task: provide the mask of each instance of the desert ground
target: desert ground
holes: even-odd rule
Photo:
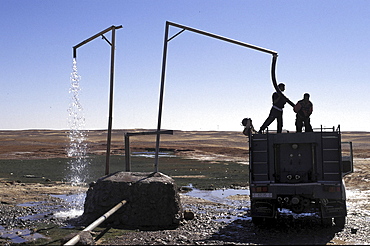
[[[246,162],[248,158],[248,140],[241,132],[209,131],[174,131],[172,135],[165,134],[161,136],[160,150],[171,150],[177,155],[189,158],[212,160],[223,160],[239,162]],[[22,131],[0,131],[0,160],[22,160],[56,158],[67,158],[66,150],[69,145],[68,130],[24,130]],[[364,197],[354,196],[349,196],[349,204],[353,204],[354,209],[364,209],[365,213],[360,215],[368,222],[370,213],[365,215],[370,210],[370,206],[367,200],[369,196],[367,192],[370,179],[370,132],[342,132],[342,141],[353,141],[354,159],[354,173],[345,177],[347,189],[365,195]],[[47,199],[49,194],[68,194],[75,193],[77,188],[61,182],[28,183],[26,184],[0,177],[0,204],[9,208],[21,203],[34,202]],[[99,155],[106,155],[107,132],[103,130],[87,131],[89,153]],[[112,155],[124,155],[124,133],[129,132],[136,132],[151,131],[142,129],[134,129],[130,130],[114,130],[112,134],[111,151]],[[152,151],[155,147],[155,136],[130,136],[130,143],[131,151]],[[144,232],[141,241],[129,241],[135,244],[152,244],[179,243],[176,241],[168,241],[149,235],[153,240],[147,239]],[[320,244],[346,244],[345,236],[339,233],[328,240],[319,240]],[[228,237],[229,241],[208,241],[206,232],[203,238],[197,234],[199,244],[220,244],[234,242]],[[207,201],[195,200],[183,194],[182,198],[185,204],[197,204],[202,206],[209,205]],[[370,240],[349,238],[347,244],[369,244]],[[118,237],[116,240],[102,242],[104,243],[126,244],[130,242]],[[355,220],[349,225],[348,230],[362,228],[366,225],[355,225],[360,220]],[[211,223],[202,214],[199,218],[199,223]],[[183,239],[180,244],[193,244],[196,242],[189,239]],[[273,242],[256,240],[255,244],[270,244]],[[357,211],[349,211],[354,217]],[[127,234],[126,240],[133,237]],[[368,233],[368,229],[364,229],[363,233]],[[192,224],[188,223],[184,228]],[[287,241],[279,241],[283,244]],[[166,233],[162,234],[167,237]]]
[[[241,132],[229,131],[186,131],[174,130],[172,135],[168,134],[161,135],[160,147],[164,149],[169,149],[176,150],[180,152],[190,152],[192,154],[215,154],[229,156],[234,158],[239,157],[245,159],[248,152],[248,145],[247,138]],[[21,131],[0,131],[0,159],[21,159],[66,157],[66,149],[69,145],[68,130],[25,130]],[[354,154],[354,158],[369,158],[370,154],[370,132],[342,132],[342,142],[350,141],[353,142]],[[105,154],[106,150],[107,136],[107,131],[102,130],[87,131],[88,138],[89,152],[96,154]],[[111,148],[112,154],[124,154],[124,133],[134,133],[152,131],[156,130],[133,129],[131,130],[112,130]],[[130,146],[132,151],[143,149],[155,149],[155,135],[130,136]]]
[[[160,142],[160,149],[172,151],[177,155],[190,158],[210,160],[214,159],[221,160],[241,162],[248,162],[248,139],[241,132],[229,131],[179,131],[174,130],[172,135],[168,134],[161,135]],[[56,158],[67,158],[67,154],[66,150],[69,145],[68,130],[25,130],[23,131],[0,131],[0,159],[7,160],[15,159],[22,160]],[[370,179],[370,171],[367,164],[370,157],[370,132],[342,132],[342,142],[352,142],[353,146],[355,174],[346,176],[345,181],[350,186],[367,189],[367,180]],[[87,141],[89,154],[100,155],[106,155],[107,143],[107,131],[103,130],[93,130],[87,132],[88,137]],[[140,151],[155,151],[156,139],[155,135],[138,135],[130,137],[130,148],[131,152]],[[124,142],[124,133],[134,133],[152,131],[156,130],[133,129],[128,130],[113,130],[111,140],[111,155],[122,155],[125,153]]]

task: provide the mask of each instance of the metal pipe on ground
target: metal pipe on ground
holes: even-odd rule
[[[92,223],[81,232],[87,231],[91,231],[98,226],[113,214],[118,210],[124,205],[128,202],[125,200],[123,200],[120,202],[115,206],[99,218]],[[73,245],[77,244],[80,239],[80,232],[66,243],[63,245]]]

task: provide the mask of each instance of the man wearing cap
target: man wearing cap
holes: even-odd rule
[[[312,127],[310,123],[310,116],[312,113],[313,109],[313,105],[311,101],[309,100],[310,96],[308,93],[305,93],[303,99],[297,102],[293,109],[296,114],[296,123],[295,121],[296,128],[296,132],[302,132],[302,128],[304,124],[305,128],[305,132],[311,132],[313,131]]]
[[[258,133],[262,133],[262,131],[266,129],[276,118],[277,120],[277,133],[281,133],[282,131],[283,123],[283,119],[282,117],[284,105],[285,105],[287,101],[285,97],[279,93],[275,92],[274,92],[272,96],[272,99],[273,105],[270,111],[270,114],[261,127]],[[278,86],[278,87],[282,93],[285,89],[285,84],[281,83]]]

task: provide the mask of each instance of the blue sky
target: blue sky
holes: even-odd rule
[[[300,100],[305,92],[309,92],[315,109],[311,118],[313,128],[336,126],[340,124],[343,131],[370,131],[370,82],[370,47],[370,1],[364,0],[345,1],[327,0],[300,1],[296,0],[271,1],[167,0],[120,0],[94,1],[62,0],[1,0],[0,74],[2,119],[0,129],[68,129],[68,118],[70,74],[72,70],[72,46],[113,25],[123,25],[122,29],[116,30],[116,49],[113,124],[113,129],[138,128],[156,129],[165,21],[170,21],[276,51],[279,55],[276,73],[278,81],[286,84],[286,95],[294,102]],[[185,32],[169,42],[165,93],[162,123],[162,129],[197,130],[242,130],[240,123],[245,116],[251,118],[258,129],[270,112],[273,89],[270,75],[271,55],[248,49],[190,32]],[[110,58],[110,47],[103,39],[99,38],[77,49],[77,64],[82,89],[80,99],[85,113],[87,129],[107,129],[108,119],[108,101]],[[284,112],[284,129],[295,131],[294,121],[295,115],[290,106],[286,105]],[[177,28],[171,27],[170,34],[179,32]],[[276,129],[275,121],[269,128]],[[105,37],[111,38],[109,31]]]

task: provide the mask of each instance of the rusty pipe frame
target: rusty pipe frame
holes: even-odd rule
[[[238,45],[266,53],[270,54],[273,56],[271,68],[271,72],[272,82],[275,89],[279,94],[285,97],[288,103],[292,106],[295,105],[282,93],[278,87],[276,77],[276,64],[278,55],[276,51],[271,50],[260,47],[246,43],[204,31],[190,27],[167,21],[165,27],[165,32],[163,52],[161,82],[159,103],[158,118],[157,128],[157,132],[160,132],[161,128],[161,124],[163,103],[164,90],[165,78],[166,62],[167,58],[167,43],[180,34],[186,30],[193,32],[223,41]],[[155,172],[158,172],[159,144],[160,140],[160,134],[157,134],[156,142],[155,165]],[[182,29],[181,31],[170,38],[168,38],[169,26],[173,26]]]
[[[125,200],[123,200],[120,202],[107,212],[92,223],[81,232],[90,231],[91,231],[101,224],[103,222],[118,210],[124,205],[128,202]],[[80,239],[80,233],[79,233],[63,245],[73,245],[77,244]]]
[[[111,137],[112,125],[113,103],[113,96],[114,74],[114,69],[115,47],[115,30],[118,29],[122,28],[122,25],[118,26],[113,25],[87,39],[81,42],[73,47],[73,58],[76,59],[77,55],[77,48],[78,48],[97,38],[101,36],[111,47],[111,57],[110,80],[109,103],[109,109],[108,128],[107,141],[106,160],[105,175],[109,174],[110,159]],[[110,43],[109,40],[103,35],[106,33],[110,31],[112,31],[112,38],[111,36],[112,41]]]

